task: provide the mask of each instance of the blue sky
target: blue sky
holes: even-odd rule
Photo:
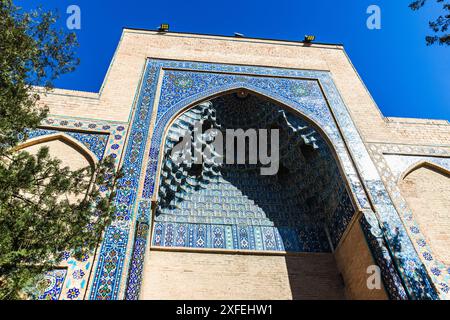
[[[65,27],[66,9],[69,5],[76,4],[81,8],[81,29],[76,31],[80,44],[78,51],[81,63],[75,72],[64,76],[54,84],[60,88],[98,92],[120,37],[123,27],[154,29],[162,22],[169,22],[172,31],[227,35],[239,32],[251,37],[270,38],[292,40],[302,40],[305,34],[315,34],[318,42],[342,43],[356,68],[384,115],[388,116],[413,117],[450,120],[450,48],[441,46],[426,47],[424,37],[429,33],[428,22],[439,14],[441,7],[433,1],[416,13],[407,8],[410,0],[268,0],[250,1],[239,0],[188,1],[168,0],[164,1],[138,0],[119,1],[115,0],[16,0],[16,4],[29,8],[41,3],[45,9],[58,9],[62,18],[61,25]],[[381,30],[370,30],[365,26],[368,15],[365,10],[371,3],[381,7]]]

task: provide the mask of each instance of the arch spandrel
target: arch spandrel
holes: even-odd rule
[[[40,139],[49,139],[55,136],[60,136],[66,140],[77,148],[81,151],[87,153],[93,160],[97,161],[102,160],[105,152],[108,141],[109,135],[104,133],[89,132],[69,131],[63,131],[47,128],[39,128],[27,132],[27,141],[23,142],[26,144],[35,143],[32,141],[37,141]]]
[[[50,149],[50,155],[57,151],[57,158],[63,160],[63,165],[67,165],[73,169],[80,169],[87,166],[93,167],[98,160],[97,156],[84,145],[80,142],[72,137],[62,132],[52,133],[46,135],[39,135],[22,143],[15,149],[19,150],[35,153],[39,147],[48,146]],[[71,162],[76,162],[75,167],[71,166]],[[79,165],[84,162],[86,166]],[[82,158],[81,162],[77,158]],[[73,152],[69,151],[73,149]]]
[[[399,176],[398,179],[398,183],[400,183],[409,175],[414,171],[423,167],[426,168],[434,170],[444,175],[450,175],[450,168],[441,164],[437,163],[434,162],[433,159],[429,159],[425,160],[421,160],[413,164],[408,166]],[[450,161],[445,161],[448,162],[450,165]]]

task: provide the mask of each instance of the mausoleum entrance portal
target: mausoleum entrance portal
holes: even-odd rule
[[[116,199],[118,218],[107,230],[96,260],[90,295],[91,299],[202,298],[262,299],[285,298],[344,298],[386,298],[399,299],[436,297],[436,295],[414,246],[342,98],[329,71],[319,71],[153,59],[148,58],[133,113],[122,162],[125,175],[120,181]],[[243,153],[244,164],[215,161],[221,156],[212,152],[213,142],[221,136],[224,140],[224,155],[236,149],[234,144],[227,145],[229,132],[237,133],[239,128],[244,134],[251,128],[255,134],[244,135],[243,142],[257,139],[256,160],[248,150]],[[179,153],[178,146],[188,142],[193,155],[192,162],[175,161],[170,155]],[[369,289],[367,269],[378,271],[376,290]],[[279,142],[279,160],[272,157],[273,142]],[[260,173],[274,164],[276,169],[272,175]],[[272,132],[279,132],[279,139],[272,140]],[[208,161],[195,161],[209,154]]]
[[[350,219],[355,212],[333,155],[326,141],[314,126],[299,115],[262,96],[240,89],[203,102],[181,113],[171,124],[166,133],[158,187],[158,201],[153,224],[152,247],[144,274],[142,298],[218,298],[257,298],[261,299],[320,298],[344,298],[343,283],[332,254],[342,232],[338,226],[340,219]],[[245,163],[238,164],[237,145],[245,142]],[[258,157],[266,153],[275,163],[265,163]],[[230,155],[228,148],[235,148],[233,161],[224,158]],[[247,134],[240,137],[228,137],[239,130]],[[261,167],[272,168],[270,174],[263,174]],[[214,293],[206,288],[213,286],[217,289]],[[188,150],[189,157],[179,157]],[[268,150],[260,152],[265,143]],[[252,152],[259,156],[252,159]],[[195,161],[200,155],[203,161]]]

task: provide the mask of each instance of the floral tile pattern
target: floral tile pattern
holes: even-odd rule
[[[32,294],[36,300],[58,300],[61,294],[64,281],[66,277],[67,271],[66,269],[58,269],[47,272],[41,280],[40,279],[36,285],[35,293],[34,291]]]

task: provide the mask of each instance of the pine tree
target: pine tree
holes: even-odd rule
[[[444,14],[440,16],[433,21],[430,21],[429,24],[430,28],[439,35],[431,35],[426,37],[426,41],[427,45],[432,45],[436,43],[440,45],[450,45],[450,35],[448,32],[450,21],[450,3],[446,0],[435,0],[439,3],[443,3],[443,8]],[[408,6],[413,10],[418,10],[426,4],[427,0],[417,0],[413,2]]]
[[[47,148],[42,148],[35,155],[16,149],[29,131],[38,127],[48,113],[48,107],[38,105],[39,97],[36,87],[45,92],[51,91],[53,81],[63,74],[73,71],[79,62],[75,55],[77,44],[76,35],[56,28],[57,14],[39,9],[26,13],[10,0],[0,0],[0,299],[10,299],[27,298],[24,288],[32,287],[44,272],[61,263],[63,251],[70,251],[79,257],[96,247],[106,226],[114,219],[113,199],[116,182],[120,175],[115,169],[113,160],[109,157],[93,166],[74,171],[62,166],[58,159],[52,159]]]

